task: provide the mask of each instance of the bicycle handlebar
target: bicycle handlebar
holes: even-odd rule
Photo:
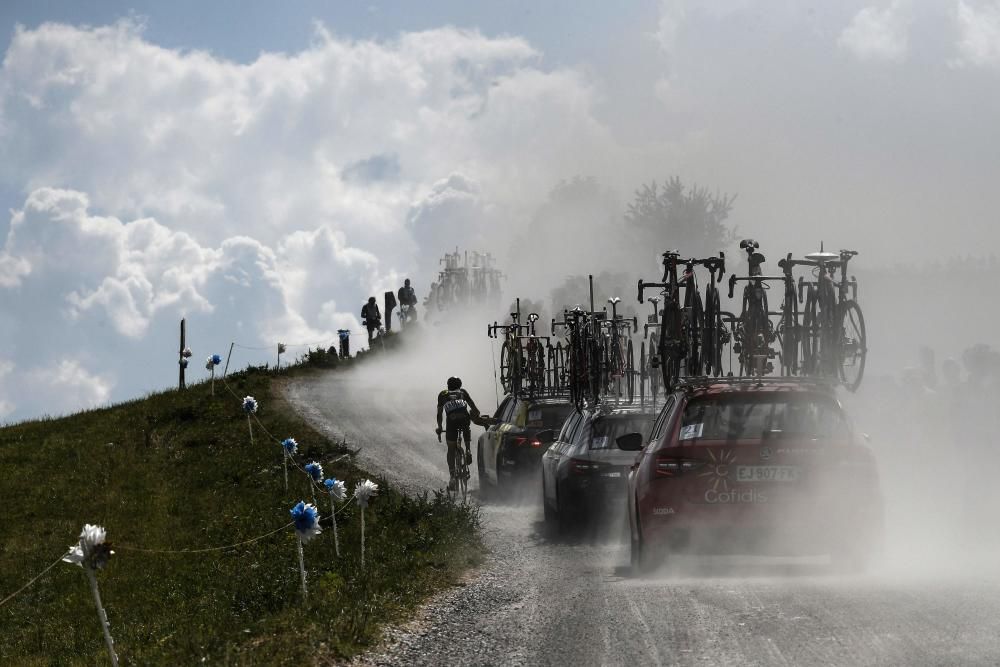
[[[748,282],[753,281],[777,281],[788,282],[791,278],[785,275],[779,276],[769,276],[759,275],[739,277],[734,274],[729,278],[729,298],[733,298],[736,282],[740,281],[744,281]]]
[[[668,284],[664,282],[659,283],[651,282],[644,282],[641,278],[638,282],[638,301],[640,304],[644,302],[643,296],[643,292],[645,288],[656,287],[662,288],[666,288]]]

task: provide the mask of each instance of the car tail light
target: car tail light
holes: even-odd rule
[[[540,440],[533,438],[519,437],[513,437],[512,444],[516,447],[529,446],[535,448],[539,448],[542,444]]]
[[[704,461],[671,457],[660,457],[656,459],[655,468],[655,475],[658,477],[666,477],[670,478],[680,476],[685,473],[693,471],[704,465]]]
[[[571,472],[577,475],[590,475],[599,473],[603,469],[607,467],[605,464],[600,463],[583,459],[572,458],[569,463]]]

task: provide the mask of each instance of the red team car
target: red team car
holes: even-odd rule
[[[875,462],[870,449],[856,436],[830,385],[788,378],[743,378],[732,380],[717,379],[683,385],[666,400],[647,439],[635,432],[617,439],[620,449],[641,451],[629,474],[627,502],[632,564],[638,572],[680,551],[703,553],[759,553],[771,555],[830,555],[834,562],[848,569],[861,570],[880,546],[883,522],[882,500]]]

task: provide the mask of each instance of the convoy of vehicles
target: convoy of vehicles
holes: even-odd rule
[[[639,302],[650,288],[659,290],[647,300],[653,305],[640,333],[637,319],[618,314],[619,298],[608,299],[612,311],[595,309],[592,282],[590,309],[578,306],[552,322],[550,336],[540,335],[535,312],[522,319],[519,302],[508,323],[489,325],[488,336],[502,342],[498,377],[506,393],[476,449],[481,492],[510,489],[515,481],[539,477],[545,523],[561,532],[626,515],[633,567],[639,571],[676,553],[759,553],[791,555],[828,554],[835,564],[861,570],[879,549],[883,527],[883,509],[877,469],[871,450],[853,429],[836,396],[837,385],[854,392],[862,380],[867,352],[864,320],[856,300],[857,282],[846,270],[856,251],[817,252],[795,260],[790,253],[780,261],[781,275],[767,275],[762,267],[766,260],[756,241],[747,238],[739,246],[747,252],[748,275],[729,277],[729,296],[744,282],[741,313],[721,311],[717,286],[725,273],[725,256],[686,259],[676,251],[663,252],[663,279],[656,283],[639,281]],[[780,310],[771,310],[766,297],[770,282],[784,286]],[[699,292],[696,271],[709,272],[704,296]],[[793,276],[794,267],[808,267],[814,280]],[[641,334],[639,365],[635,363],[632,337]]]

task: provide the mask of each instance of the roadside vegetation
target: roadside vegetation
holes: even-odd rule
[[[304,546],[310,596],[302,602],[294,530],[290,527],[247,545],[199,553],[159,553],[166,550],[194,550],[236,544],[271,532],[290,522],[289,510],[299,500],[314,500],[304,473],[291,467],[288,492],[284,491],[281,447],[255,424],[252,445],[240,400],[250,394],[259,401],[259,423],[276,438],[294,437],[299,444],[298,462],[320,461],[326,476],[346,480],[348,491],[370,475],[351,464],[351,443],[333,443],[311,428],[282,401],[277,383],[297,374],[337,365],[336,356],[320,349],[280,372],[255,367],[233,374],[215,384],[215,396],[206,382],[99,410],[0,427],[0,600],[20,587],[74,544],[84,522],[106,526],[115,554],[97,578],[122,664],[300,664],[351,656],[373,645],[384,623],[401,620],[432,592],[453,582],[482,558],[476,509],[451,503],[439,494],[417,498],[404,496],[376,477],[380,490],[366,512],[366,567],[361,570],[359,509],[352,501],[338,516],[341,557],[336,556],[331,528]],[[62,562],[0,609],[0,664],[104,664],[108,660],[94,606],[83,572]],[[322,516],[329,517],[331,500],[324,492],[315,498]]]

